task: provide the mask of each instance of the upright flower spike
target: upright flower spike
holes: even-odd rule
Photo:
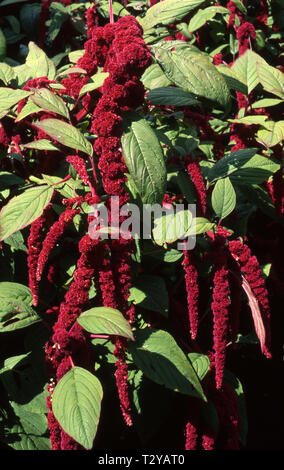
[[[271,340],[270,323],[270,310],[267,290],[260,266],[256,257],[251,254],[249,247],[238,240],[229,241],[229,249],[233,257],[239,265],[242,273],[245,277],[252,291],[258,302],[265,328],[265,342],[263,351],[266,357],[271,358],[270,345]]]
[[[248,22],[244,22],[237,30],[237,37],[239,44],[239,56],[243,55],[245,53],[249,46],[250,42],[250,38],[252,39],[256,39],[256,34],[254,26],[250,23]]]
[[[185,273],[185,280],[187,296],[187,300],[189,319],[191,336],[192,340],[196,338],[198,329],[198,301],[199,297],[198,280],[198,273],[197,268],[193,261],[192,252],[191,254],[188,250],[184,250],[184,258],[182,263]]]
[[[72,165],[82,181],[85,185],[89,185],[90,182],[88,173],[87,172],[86,164],[84,159],[76,155],[71,155],[66,158],[66,161]]]
[[[69,224],[80,211],[80,209],[72,209],[68,207],[59,217],[59,220],[54,223],[47,234],[45,240],[43,241],[42,248],[37,260],[36,279],[38,281],[40,281],[45,266],[51,251],[55,246],[58,240],[62,235]]]

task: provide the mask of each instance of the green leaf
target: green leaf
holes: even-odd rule
[[[212,182],[218,179],[230,176],[230,180],[241,184],[245,184],[249,183],[254,184],[260,183],[264,181],[281,167],[279,164],[270,158],[256,154],[257,149],[241,149],[243,150],[238,150],[224,157],[220,160],[209,170],[208,177],[209,182]]]
[[[282,103],[282,101],[281,99],[265,98],[264,98],[253,103],[252,106],[253,109],[270,107],[275,106],[281,103]]]
[[[224,178],[217,181],[215,185],[214,189],[212,193],[212,205],[213,209],[218,217],[222,219],[226,218],[235,208],[236,204],[236,194],[232,184],[229,178]]]
[[[27,103],[26,103],[17,117],[15,121],[15,122],[19,122],[20,121],[26,117],[37,112],[41,111],[43,110],[39,107],[29,99],[28,99]]]
[[[151,204],[157,203],[161,203],[166,189],[166,169],[162,149],[155,133],[148,123],[145,119],[139,119],[132,122],[124,133],[122,140],[122,145],[123,153],[126,165],[143,202]]]
[[[38,106],[43,110],[53,112],[62,116],[68,119],[70,119],[69,111],[66,105],[62,99],[58,96],[53,93],[49,90],[45,88],[34,90],[34,94],[29,98]]]
[[[109,75],[109,73],[107,72],[101,72],[96,74],[91,77],[91,82],[89,82],[81,88],[79,96],[82,96],[87,93],[101,87],[103,85],[104,81]]]
[[[24,354],[10,357],[3,362],[3,364],[0,369],[0,374],[2,374],[12,370],[19,364],[23,362],[22,361],[26,360],[28,356],[28,353]]]
[[[16,299],[10,298],[1,298],[0,315],[0,333],[13,331],[21,329],[40,321],[40,318],[34,310],[27,304]]]
[[[186,91],[182,90],[181,88],[167,87],[162,87],[160,88],[156,88],[148,93],[146,98],[151,103],[149,104],[153,105],[183,106],[196,105],[199,103],[196,98]]]
[[[7,299],[12,298],[21,302],[23,302],[27,304],[28,305],[32,305],[33,300],[32,297],[31,292],[29,288],[21,284],[13,282],[0,282],[0,299]]]
[[[198,377],[201,382],[210,370],[210,361],[208,356],[203,354],[195,353],[190,353],[187,355]]]
[[[41,140],[30,142],[28,143],[23,145],[25,148],[39,150],[44,150],[59,151],[59,148],[57,147],[51,142],[46,139],[39,139]]]
[[[260,56],[251,50],[249,48],[244,54],[235,61],[231,68],[234,73],[239,76],[241,80],[247,87],[247,95],[257,86],[259,82],[259,78],[258,78],[256,66],[257,62],[265,63],[264,59]]]
[[[0,174],[0,191],[1,191],[10,187],[10,186],[17,185],[21,185],[25,183],[25,181],[21,178],[16,175],[13,174],[5,171],[1,171]]]
[[[264,62],[260,62],[256,64],[257,74],[260,82],[265,90],[283,99],[284,99],[284,75],[281,71],[276,68],[270,66]]]
[[[242,1],[243,0],[232,0],[233,2],[240,11],[246,15],[247,15],[247,10],[245,6]]]
[[[266,127],[266,122],[268,118],[267,116],[261,115],[249,115],[251,116],[246,116],[242,118],[238,119],[229,119],[228,121],[230,122],[242,124],[247,125],[260,125]]]
[[[5,238],[5,243],[11,246],[12,249],[15,250],[27,251],[27,248],[24,243],[24,238],[21,232],[19,231],[17,232],[16,232],[6,239]]]
[[[78,129],[71,125],[62,121],[55,119],[47,119],[34,123],[34,127],[38,128],[62,144],[66,146],[83,152],[87,154],[92,156],[93,152],[93,148],[91,143],[84,137]]]
[[[202,234],[213,229],[214,225],[214,223],[211,223],[208,219],[201,217],[196,217],[194,222],[195,222],[193,226],[188,230],[187,235],[187,236],[196,235]]]
[[[167,25],[175,22],[182,19],[185,16],[193,9],[197,7],[205,1],[203,0],[163,0],[165,1],[156,4],[147,10],[146,14],[144,18],[140,20],[140,22],[145,32],[158,24],[162,24]]]
[[[83,48],[82,50],[78,50],[72,51],[68,54],[68,57],[71,63],[77,63],[78,60],[84,55],[85,51]]]
[[[215,17],[215,15],[219,13],[222,14],[228,14],[229,10],[226,8],[218,6],[214,6],[199,10],[198,11],[191,19],[188,26],[188,30],[192,33],[197,30],[204,25],[210,20]]]
[[[116,309],[107,307],[96,307],[83,312],[80,316],[77,321],[85,330],[91,333],[96,334],[105,334],[122,336],[130,339],[134,340],[132,331],[130,326],[128,322],[124,317],[120,311]]]
[[[2,209],[0,213],[0,241],[4,240],[12,234],[27,226],[40,217],[43,211],[51,199],[53,193],[53,189],[47,185],[35,187],[27,189],[20,195],[12,198]]]
[[[238,74],[230,67],[224,64],[219,64],[221,65],[216,66],[217,69],[222,75],[225,79],[229,88],[240,92],[244,94],[248,93],[247,92],[247,85],[245,81],[244,83],[244,78],[243,76]]]
[[[202,53],[196,51],[185,45],[186,43],[181,44],[177,41],[172,41],[152,47],[155,57],[168,79],[177,86],[191,93],[208,99],[219,104],[228,111],[231,101],[229,88],[226,81],[215,66],[211,63],[209,57]],[[175,50],[171,50],[174,46]]]
[[[141,80],[145,87],[151,90],[157,88],[162,87],[166,87],[171,84],[171,83],[166,76],[159,65],[157,63],[153,64],[149,67],[147,69],[144,73],[141,79]]]
[[[256,138],[258,142],[262,143],[265,147],[269,148],[274,146],[280,143],[284,140],[284,121],[272,122],[274,121],[268,121],[266,124],[266,129],[262,129],[258,131]]]
[[[129,346],[129,350],[135,363],[138,367],[147,377],[155,382],[175,391],[192,396],[200,398],[207,401],[196,373],[190,362],[179,347],[174,339],[168,332],[162,330],[146,329],[136,331],[135,336],[136,341]]]
[[[167,213],[161,216],[154,219],[154,223],[155,225],[152,232],[155,243],[160,246],[163,246],[164,244],[173,243],[179,239],[184,239],[185,235],[190,228],[192,221],[192,213],[188,210],[180,210],[178,211],[173,211],[173,213]]]
[[[21,100],[25,98],[31,94],[31,92],[20,90],[15,90],[11,88],[5,87],[0,87],[0,112],[1,112],[10,108],[16,104]]]
[[[168,294],[165,282],[161,277],[153,275],[146,275],[142,274],[138,278],[130,289],[130,295],[128,300],[146,309],[152,310],[160,313],[165,316],[167,316],[169,303]]]
[[[37,46],[34,42],[30,41],[28,45],[29,51],[28,55],[26,59],[26,66],[30,68],[32,78],[42,77],[46,76],[50,80],[54,80],[56,75],[56,69],[54,63],[47,56],[44,51]]]
[[[80,367],[74,367],[64,375],[54,389],[52,400],[52,407],[55,417],[66,433],[82,445],[86,449],[91,449],[95,437],[100,416],[101,403],[103,392],[100,382],[96,377],[86,370]]]
[[[7,64],[5,63],[0,63],[0,80],[2,80],[3,81],[5,85],[7,85],[15,78],[15,74],[13,68]]]

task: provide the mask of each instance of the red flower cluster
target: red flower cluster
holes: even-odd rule
[[[192,259],[192,254],[190,254],[188,250],[184,250],[184,258],[182,263],[185,273],[185,278],[187,297],[187,301],[189,317],[191,336],[192,339],[195,339],[197,334],[198,328],[198,300],[199,296],[198,281],[198,273],[197,268]]]
[[[72,209],[68,207],[59,217],[59,220],[52,225],[43,242],[41,251],[38,257],[37,263],[36,276],[36,280],[40,281],[45,266],[49,256],[52,250],[55,246],[58,240],[62,235],[69,224],[73,219],[80,211],[79,209]]]
[[[90,181],[89,176],[87,172],[86,164],[84,159],[76,155],[71,155],[66,158],[66,161],[72,165],[82,181],[85,185],[88,185]]]
[[[251,254],[249,247],[240,241],[237,240],[229,242],[229,249],[233,257],[239,265],[242,273],[245,277],[251,288],[259,304],[266,332],[265,345],[264,353],[267,357],[271,357],[270,348],[270,310],[268,298],[268,294],[259,264],[257,258]]]
[[[27,241],[28,251],[27,250],[28,256],[27,261],[28,265],[29,283],[29,287],[31,291],[33,299],[33,305],[37,307],[38,301],[38,291],[39,283],[36,275],[39,255],[41,251],[42,239],[43,233],[43,229],[46,225],[46,217],[51,205],[49,204],[44,211],[42,215],[31,224],[30,233]]]
[[[189,174],[195,190],[196,196],[197,215],[204,216],[206,211],[206,190],[205,185],[201,171],[199,163],[200,160],[196,159],[187,164],[187,171]]]
[[[51,339],[46,345],[46,358],[48,367],[51,375],[58,381],[71,369],[73,362],[83,367],[90,368],[90,350],[82,328],[76,321],[82,310],[88,304],[89,296],[89,292],[96,267],[97,249],[98,240],[91,240],[87,233],[81,240],[79,244],[80,257],[77,264],[77,268],[74,274],[74,279],[68,291],[65,296],[65,300],[61,304],[58,319],[53,328],[54,333]],[[49,427],[51,438],[52,448],[64,450],[77,448],[77,444],[63,431],[59,432],[58,427],[55,421],[52,413],[50,397],[48,397],[47,404],[50,411],[48,417]],[[52,394],[53,389],[49,391]]]
[[[214,358],[216,374],[216,383],[217,389],[220,389],[222,385],[225,363],[226,352],[226,347],[228,331],[229,309],[230,303],[229,272],[227,266],[227,259],[226,254],[219,252],[218,255],[218,259],[214,266],[214,277],[213,282],[214,286],[213,291],[213,301],[211,305],[213,316],[213,321],[214,325],[213,330],[213,338]]]
[[[254,26],[250,23],[248,22],[244,22],[237,30],[237,37],[239,44],[239,56],[240,56],[246,52],[250,43],[250,38],[255,39],[256,39],[256,34]]]

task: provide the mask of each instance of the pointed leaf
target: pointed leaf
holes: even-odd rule
[[[132,331],[130,326],[128,322],[124,317],[120,311],[116,309],[107,307],[96,307],[83,312],[80,316],[77,321],[85,330],[91,333],[96,334],[101,334],[116,335],[125,337],[134,340]]]
[[[150,104],[158,105],[179,106],[183,106],[196,105],[199,103],[193,95],[185,91],[180,88],[168,87],[162,87],[160,88],[156,88],[148,93],[147,97],[146,97]]]
[[[91,449],[95,437],[100,416],[101,403],[103,392],[100,382],[96,377],[86,370],[80,367],[73,367],[70,371],[66,373],[55,387],[52,398],[52,407],[55,417],[65,432],[79,443],[86,449]]]
[[[144,203],[161,203],[166,189],[166,169],[162,149],[155,133],[146,120],[141,119],[133,121],[124,134],[122,138],[122,146],[125,162],[136,187]]]
[[[14,233],[29,225],[41,215],[44,209],[50,201],[53,193],[53,188],[46,185],[26,189],[22,194],[11,199],[6,206],[3,207],[0,213],[0,241],[4,240]]]
[[[145,31],[153,27],[158,24],[162,24],[167,25],[182,19],[185,16],[192,10],[204,2],[204,0],[165,0],[162,2],[158,3],[147,10],[145,17],[140,21],[144,30]]]
[[[11,88],[5,87],[0,87],[0,112],[1,112],[10,108],[16,104],[21,100],[25,98],[31,94],[31,92],[20,90],[15,90]]]
[[[142,371],[146,376],[155,382],[165,386],[170,389],[192,396],[200,398],[207,401],[196,373],[190,362],[170,334],[163,330],[147,329],[136,331],[135,337],[136,341],[129,346],[129,350],[135,363]]]
[[[236,194],[232,184],[229,178],[225,178],[217,181],[217,182],[212,193],[212,205],[213,209],[218,217],[222,219],[226,218],[235,208],[236,204]]]
[[[79,150],[89,155],[93,155],[93,149],[92,145],[81,133],[78,129],[71,125],[62,121],[55,119],[45,119],[45,120],[34,123],[35,127],[40,129],[50,136],[55,139],[62,144],[66,146],[74,149]]]
[[[44,88],[40,89],[34,90],[34,94],[30,98],[34,103],[42,109],[46,111],[50,111],[60,115],[68,119],[70,118],[68,109],[66,105],[62,99],[58,96],[53,93],[47,89]]]
[[[281,71],[276,68],[270,66],[266,63],[261,62],[256,64],[257,74],[260,82],[265,90],[283,99],[284,99],[284,75]]]

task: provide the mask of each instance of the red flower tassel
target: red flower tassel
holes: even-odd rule
[[[184,250],[184,259],[182,263],[185,273],[185,278],[187,297],[187,301],[189,317],[191,336],[193,340],[196,338],[198,329],[198,300],[199,296],[198,281],[198,272],[196,267],[192,260],[192,256],[188,250]]]

